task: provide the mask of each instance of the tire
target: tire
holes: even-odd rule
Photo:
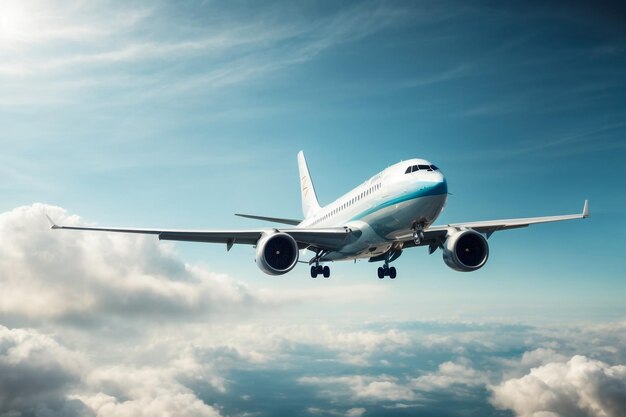
[[[317,267],[315,266],[311,266],[311,268],[310,272],[311,278],[316,278],[317,276]]]
[[[389,270],[389,276],[391,279],[395,279],[397,275],[397,272],[395,267],[391,267]]]
[[[383,279],[385,275],[384,270],[382,267],[379,267],[377,273],[378,271],[378,277],[379,279]]]
[[[330,276],[330,268],[328,266],[324,266],[323,269],[323,274],[324,278],[329,278]]]

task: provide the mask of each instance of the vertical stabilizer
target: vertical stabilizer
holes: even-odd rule
[[[300,151],[297,155],[299,171],[301,188],[302,208],[305,219],[308,218],[320,209],[320,208],[312,181],[304,155],[303,151]]]

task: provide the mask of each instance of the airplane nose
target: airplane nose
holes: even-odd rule
[[[432,191],[438,194],[447,194],[447,182],[443,174],[439,171],[431,172],[431,179],[433,183],[432,187]]]

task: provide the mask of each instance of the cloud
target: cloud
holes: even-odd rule
[[[367,411],[365,408],[361,407],[357,408],[353,408],[349,409],[346,413],[346,417],[360,417]]]
[[[520,361],[523,366],[534,367],[556,361],[563,361],[567,358],[563,355],[550,348],[545,348],[541,347],[531,351],[524,352]]]
[[[626,415],[626,366],[622,365],[610,366],[606,363],[578,355],[565,362],[554,362],[532,369],[530,373],[520,378],[509,379],[496,386],[492,386],[492,405],[502,409],[511,409],[520,417],[540,417],[545,416],[566,417],[616,417]]]
[[[238,353],[245,356],[248,360],[260,363],[275,360],[291,361],[290,355],[299,355],[299,350],[305,347],[313,349],[325,358],[326,362],[337,362],[348,365],[361,367],[371,365],[372,359],[381,355],[388,355],[410,349],[413,343],[408,333],[396,329],[378,330],[355,329],[351,326],[332,325],[327,323],[311,322],[298,324],[262,323],[256,322],[252,324],[232,324],[226,328],[214,327],[213,331],[222,345],[226,343]]]
[[[178,7],[174,14],[166,3],[122,5],[111,9],[103,1],[70,5],[61,2],[49,3],[37,1],[8,2],[3,11],[7,22],[0,48],[4,58],[0,66],[0,79],[12,80],[1,89],[12,100],[0,102],[3,107],[55,104],[70,104],[86,94],[97,93],[105,89],[107,101],[128,104],[129,100],[143,102],[159,97],[205,93],[257,80],[284,68],[309,61],[324,51],[341,44],[359,40],[406,18],[407,14],[376,2],[338,7],[330,13],[319,14],[305,7],[286,8],[279,4],[267,6],[253,13],[238,7],[218,8],[211,4],[195,4],[186,9]],[[33,82],[40,83],[37,93],[33,93]],[[179,74],[174,77],[170,74],[173,69]],[[105,97],[99,95],[99,103]]]
[[[82,353],[67,348],[53,339],[34,330],[12,329],[0,325],[0,415],[51,416],[140,416],[173,415],[188,417],[217,417],[221,415],[218,409],[205,403],[180,381],[192,378],[206,381],[218,391],[223,390],[223,381],[213,375],[210,365],[198,362],[195,358],[184,353],[174,360],[164,361],[158,366],[140,366],[91,364]]]
[[[302,377],[297,381],[302,384],[319,385],[326,387],[331,386],[331,389],[323,389],[320,393],[325,396],[349,395],[355,400],[361,400],[370,402],[385,401],[410,401],[416,398],[415,394],[408,386],[401,384],[397,378],[385,375],[376,377],[360,375],[353,375],[349,376],[329,377]],[[335,389],[343,390],[347,388],[348,392],[336,391]]]
[[[84,364],[80,355],[70,351],[51,338],[31,330],[17,329],[9,329],[0,325],[0,415],[27,415],[72,416],[84,415],[86,408],[81,402],[68,398],[68,392],[79,384]]]
[[[132,367],[116,366],[114,367],[97,369],[88,376],[86,382],[87,387],[95,392],[90,395],[78,395],[74,396],[94,411],[98,417],[129,416],[144,416],[173,415],[187,417],[220,417],[220,412],[214,407],[206,404],[197,397],[193,392],[178,381],[175,376],[178,371],[171,368],[160,369],[156,368],[137,369]]]
[[[444,390],[450,390],[450,388],[457,385],[469,386],[484,385],[487,381],[487,377],[485,373],[476,370],[470,367],[466,360],[458,360],[463,363],[458,363],[450,361],[439,364],[437,372],[428,373],[412,380],[412,384],[416,389],[425,391]]]
[[[336,409],[323,409],[316,407],[310,407],[306,410],[309,414],[316,415],[327,415],[331,416],[354,417],[361,417],[367,410],[362,407],[355,408],[351,408],[345,411],[340,411]]]
[[[119,319],[140,321],[151,317],[168,322],[184,315],[189,320],[202,320],[214,314],[231,315],[243,314],[266,304],[267,294],[262,301],[248,286],[225,275],[213,273],[202,267],[185,264],[174,251],[172,246],[161,243],[152,236],[137,236],[118,234],[51,231],[44,218],[47,213],[62,223],[74,225],[84,224],[79,217],[69,215],[61,208],[35,203],[0,214],[0,231],[4,241],[0,248],[0,313],[19,322],[37,322],[43,320],[68,321],[76,323],[90,323],[105,316]]]

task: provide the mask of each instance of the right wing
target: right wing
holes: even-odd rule
[[[215,243],[223,243],[227,245],[227,249],[231,248],[233,244],[244,244],[255,245],[263,233],[274,232],[283,232],[293,237],[301,248],[309,248],[325,250],[336,250],[342,247],[349,239],[353,231],[347,227],[324,228],[314,228],[310,229],[302,228],[267,229],[231,230],[185,230],[121,228],[99,227],[65,226],[57,224],[47,215],[52,229],[59,229],[106,232],[112,232],[157,235],[160,240],[185,241]]]
[[[588,200],[585,200],[582,213],[567,215],[526,218],[480,221],[474,222],[456,223],[440,226],[434,226],[424,230],[424,238],[419,245],[415,245],[412,235],[397,236],[397,240],[404,241],[404,247],[419,246],[430,245],[430,246],[442,244],[451,230],[471,229],[489,236],[496,231],[526,227],[530,225],[544,223],[564,221],[568,220],[581,219],[589,217],[589,209]]]

